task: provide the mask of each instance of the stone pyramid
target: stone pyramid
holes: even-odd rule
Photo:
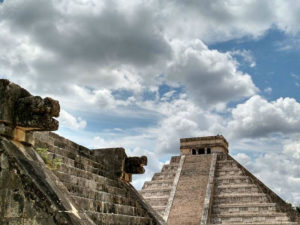
[[[222,224],[239,225],[250,224],[254,225],[289,224],[300,224],[300,216],[294,209],[271,190],[240,164],[228,154],[228,143],[222,135],[215,136],[180,139],[180,143],[181,155],[172,157],[169,164],[164,165],[160,173],[155,173],[151,181],[145,182],[143,187],[140,192],[145,199],[164,219],[168,225],[189,225]]]

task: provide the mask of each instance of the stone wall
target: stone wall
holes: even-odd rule
[[[216,135],[218,136],[199,137],[193,138],[186,138],[180,139],[180,146],[181,154],[184,155],[192,154],[193,149],[197,150],[200,149],[205,149],[205,153],[207,149],[210,149],[211,153],[228,153],[228,143],[224,137],[220,135]]]
[[[1,168],[0,177],[0,220],[2,225],[11,224],[37,225],[41,225],[56,224],[55,220],[56,219],[52,216],[54,212],[48,206],[52,204],[48,200],[40,201],[40,198],[45,198],[36,186],[32,184],[31,180],[24,175],[20,176],[21,172],[19,168],[13,163],[5,153],[6,152],[0,152],[0,164]]]
[[[85,215],[81,215],[79,221],[78,214],[71,211],[74,207],[67,195],[67,190],[59,188],[59,183],[54,179],[53,175],[48,168],[43,166],[43,162],[37,154],[31,147],[21,145],[16,142],[12,142],[0,136],[0,191],[1,195],[0,208],[0,224],[14,224],[55,225],[64,225],[68,224],[77,225],[93,225],[86,219]]]

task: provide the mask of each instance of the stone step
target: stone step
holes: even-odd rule
[[[144,197],[157,196],[165,196],[170,194],[171,188],[160,188],[158,189],[143,189],[138,192]]]
[[[71,176],[73,176],[90,180],[92,180],[98,183],[101,183],[112,186],[119,187],[119,182],[118,180],[109,178],[89,171],[83,170],[82,169],[66,165],[67,164],[62,164],[56,169],[58,170],[54,170],[54,173],[58,172],[70,175]]]
[[[94,180],[95,182],[104,183],[109,185],[118,187],[119,186],[118,181],[114,180],[98,174],[93,173],[89,171],[83,170],[82,169],[70,166],[65,165],[67,164],[62,164],[58,167],[57,171],[67,174],[73,175],[79,177],[81,177],[87,179]]]
[[[166,206],[168,202],[169,196],[169,195],[167,196],[158,196],[144,197],[144,198],[146,201],[147,202],[153,207],[162,206]]]
[[[290,221],[288,217],[287,217],[285,213],[279,213],[275,212],[267,213],[263,213],[257,212],[259,213],[230,213],[214,214],[212,218],[212,223],[222,223],[236,222],[243,223],[262,222],[288,222]]]
[[[97,175],[103,176],[105,175],[106,177],[107,173],[106,172],[98,168],[85,164],[82,163],[82,162],[71,159],[61,155],[48,152],[49,158],[51,160],[55,158],[61,159],[62,161],[61,165],[64,164],[67,166],[73,167],[86,171],[93,173]]]
[[[219,185],[216,187],[220,189],[235,188],[244,188],[242,187],[247,188],[256,187],[258,186],[252,183],[245,183],[243,184],[227,184]]]
[[[128,194],[127,191],[122,188],[121,188],[114,186],[107,185],[107,183],[100,182],[96,182],[93,180],[88,179],[67,174],[59,171],[55,171],[56,176],[60,179],[60,181],[64,183],[68,183],[86,188],[87,192],[89,190],[94,190],[106,192],[108,193],[121,195],[125,197],[127,197]]]
[[[174,179],[174,178],[176,174],[176,170],[175,172],[171,171],[173,172],[163,173],[155,173],[152,178],[152,180],[163,180]]]
[[[227,160],[218,160],[217,162],[217,166],[222,165],[226,165],[230,164],[233,165],[237,165],[235,161],[233,160],[225,159]]]
[[[171,165],[172,163],[176,163],[179,164],[181,156],[172,156],[170,161]]]
[[[162,216],[163,216],[166,208],[166,206],[152,206],[153,209]]]
[[[63,183],[71,194],[77,196],[98,201],[106,202],[110,202],[116,204],[127,205],[135,207],[139,206],[138,205],[137,201],[129,196],[128,197],[124,197],[124,195],[118,195],[118,193],[114,194],[102,191],[93,190],[89,189],[87,192],[87,188],[69,183]]]
[[[229,166],[223,165],[218,165],[217,163],[216,168],[216,173],[223,171],[225,172],[229,172],[233,170],[236,171],[243,171],[236,165],[238,164]]]
[[[274,203],[247,203],[243,204],[216,204],[212,206],[212,212],[213,214],[226,213],[245,212],[245,213],[252,212],[276,212],[276,204]]]
[[[167,164],[163,165],[163,168],[162,168],[161,172],[172,171],[176,172],[178,167],[178,166],[177,162],[176,164]]]
[[[87,165],[104,170],[106,170],[105,165],[102,163],[97,162],[93,160],[91,155],[87,154],[81,154],[77,151],[76,150],[70,151],[69,150],[64,148],[54,147],[50,146],[52,147],[48,148],[48,152],[51,152],[55,154],[63,156],[69,158],[73,160],[82,161],[83,165]],[[89,151],[91,150],[86,150]]]
[[[244,179],[242,178],[248,178],[248,176],[244,175],[237,175],[233,176],[227,176],[215,177],[216,180],[233,179],[242,179],[240,178]]]
[[[234,176],[239,175],[243,175],[242,169],[241,171],[239,168],[227,168],[225,169],[216,170],[216,174],[215,175],[216,177],[229,176],[236,175]]]
[[[238,184],[232,185],[234,184],[230,184],[228,185],[216,185],[216,187],[214,193],[217,194],[222,194],[239,193],[259,193],[261,192],[259,188],[256,185],[252,184]]]
[[[196,163],[200,161],[201,160],[210,160],[212,155],[208,154],[201,154],[203,155],[198,155],[186,156],[184,163],[187,164],[192,163]]]
[[[228,170],[228,172],[231,171],[241,171],[239,167],[235,166],[223,166],[219,167],[221,166],[216,166],[216,174],[217,174],[223,171],[227,172]]]
[[[163,180],[147,181],[145,182],[142,189],[149,189],[166,188],[171,188],[173,184],[173,179],[169,179],[171,180]]]
[[[213,204],[223,204],[242,203],[251,203],[249,202],[256,203],[268,203],[268,199],[266,195],[263,193],[239,193],[235,194],[218,194],[214,195],[214,196]]]
[[[145,216],[145,212],[142,208],[125,205],[110,203],[112,202],[106,202],[98,201],[74,195],[70,195],[70,197],[80,208],[81,209],[85,211],[91,211],[103,213],[108,213],[125,215],[134,216]]]
[[[252,183],[249,177],[242,175],[238,176],[229,176],[217,177],[215,178],[216,186],[228,184],[239,184]]]
[[[133,224],[146,225],[153,225],[152,219],[147,217],[140,217],[124,215],[112,214],[102,213],[86,211],[87,215],[97,224],[102,225],[100,224],[111,225],[129,225]]]

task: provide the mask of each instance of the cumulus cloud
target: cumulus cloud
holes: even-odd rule
[[[231,130],[233,136],[238,137],[261,137],[266,136],[273,133],[287,133],[300,132],[300,104],[295,99],[291,98],[278,98],[277,100],[269,102],[265,99],[260,96],[256,95],[245,102],[237,105],[232,111],[232,120],[228,124],[228,129]]]
[[[243,61],[246,63],[251,67],[255,67],[256,65],[255,59],[251,51],[243,49],[244,50],[236,50],[230,51],[230,54],[233,56],[237,56],[242,57]]]
[[[264,89],[264,92],[267,94],[271,94],[272,92],[272,88],[270,87],[268,87]]]
[[[286,142],[283,148],[283,152],[287,155],[288,155],[296,161],[299,161],[300,163],[300,143],[299,141],[291,140],[293,141]]]
[[[178,155],[180,151],[179,148],[179,139],[185,137],[208,135],[215,135],[224,129],[223,119],[220,115],[204,110],[184,95],[182,95],[170,101],[148,101],[143,103],[143,106],[149,110],[154,110],[161,115],[158,120],[155,126],[150,127],[140,132],[147,133],[154,140],[156,144],[154,148],[154,151],[161,155],[168,155],[172,154]],[[161,99],[165,99],[165,95],[163,95]],[[170,95],[168,91],[166,95]]]
[[[211,135],[227,132],[232,139],[257,137],[277,133],[300,133],[299,102],[290,98],[281,98],[270,102],[255,94],[259,91],[248,74],[239,69],[240,63],[245,62],[251,67],[255,67],[255,58],[247,49],[223,52],[208,48],[207,44],[249,36],[259,38],[271,28],[277,28],[296,37],[300,29],[298,21],[300,4],[290,1],[275,0],[271,2],[266,0],[256,1],[217,0],[205,1],[162,1],[158,0],[138,1],[51,0],[47,1],[27,0],[7,0],[0,4],[0,75],[22,85],[34,94],[51,96],[59,100],[63,108],[60,119],[61,126],[86,133],[76,139],[92,147],[101,147],[124,146],[131,155],[149,155],[150,162],[146,176],[149,180],[154,171],[159,171],[161,164],[159,158],[165,155],[179,155],[179,138],[191,136]],[[119,116],[135,118],[151,119],[152,123],[143,128],[136,127],[131,130],[118,130],[119,134],[113,129],[106,132],[100,127],[97,133],[85,131],[91,114],[96,115],[99,120],[104,111],[114,119]],[[284,168],[299,156],[297,142],[284,147],[284,156],[286,160],[279,167]],[[261,176],[268,176],[262,164],[281,159],[269,154],[257,159]],[[286,176],[285,182],[290,185],[288,190],[299,187],[296,166],[293,176]],[[236,100],[242,103],[232,109],[224,108],[229,103]],[[245,154],[240,154],[236,157],[243,162],[252,161]],[[277,48],[282,50],[291,49],[290,42]],[[134,182],[139,187],[143,178]],[[278,180],[274,187],[278,188],[282,183]],[[162,86],[167,86],[167,91],[162,93]],[[74,115],[83,115],[84,120]],[[281,169],[277,174],[284,174]],[[267,94],[271,89],[265,89]],[[73,138],[77,136],[72,132]],[[143,126],[135,122],[137,126]]]
[[[0,50],[1,56],[0,61],[1,65],[0,74],[16,82],[38,94],[69,96],[76,96],[77,92],[72,92],[70,86],[75,85],[94,90],[94,94],[104,89],[109,89],[109,91],[122,89],[134,92],[140,92],[142,88],[141,84],[144,80],[139,77],[146,67],[153,67],[157,64],[162,64],[171,57],[171,49],[164,36],[155,24],[152,12],[140,5],[133,6],[132,10],[127,10],[120,5],[105,1],[101,4],[90,1],[54,1],[38,2],[34,0],[25,1],[19,0],[5,1],[0,7],[1,20],[0,24],[1,30],[0,40],[2,48]]]
[[[79,64],[86,63],[92,65],[96,63],[101,65],[129,63],[142,66],[149,63],[154,63],[169,54],[169,47],[163,36],[154,25],[151,11],[145,8],[140,5],[130,12],[123,10],[118,4],[114,4],[106,1],[101,5],[97,4],[93,4],[93,1],[77,2],[64,1],[64,4],[53,1],[39,2],[39,4],[34,0],[25,1],[19,0],[5,2],[1,8],[1,15],[12,31],[17,32],[21,35],[27,35],[43,48],[47,51],[52,52],[65,62],[71,62],[75,64]]]
[[[205,1],[198,1],[194,0],[188,1],[182,1],[175,0],[171,1],[159,1],[159,4],[164,6],[162,10],[162,23],[170,24],[166,30],[169,36],[180,36],[184,39],[195,38],[200,38],[207,43],[234,39],[249,36],[257,38],[265,34],[265,32],[271,28],[275,27],[283,31],[288,34],[295,34],[300,31],[300,27],[298,21],[300,9],[300,4],[293,1],[286,1],[276,0],[271,2],[266,0],[256,1],[219,0]]]
[[[79,117],[75,117],[66,111],[65,110],[61,110],[59,120],[61,126],[64,127],[74,130],[83,129],[86,127],[87,123],[86,121]]]
[[[232,57],[231,53],[222,53],[216,50],[210,50],[204,43],[199,40],[194,40],[196,41],[188,42],[174,41],[173,44],[176,55],[176,59],[169,66],[167,73],[167,78],[174,83],[181,82],[194,99],[199,103],[203,105],[211,105],[222,104],[245,97],[251,96],[257,92],[258,90],[252,81],[250,75],[243,73],[237,69],[238,63]]]
[[[174,11],[185,9],[191,11],[190,19],[194,20],[194,13],[198,7],[191,2],[184,5],[176,1],[168,3],[163,3],[155,0],[144,4],[139,4],[135,1],[130,3],[122,1],[117,2],[105,1],[98,3],[91,0],[83,1],[49,1],[36,3],[35,0],[24,1],[20,0],[4,1],[0,8],[0,14],[2,18],[1,29],[8,38],[2,37],[0,39],[4,47],[0,52],[1,56],[0,62],[3,67],[1,74],[23,85],[38,94],[65,96],[61,100],[63,104],[70,101],[67,97],[80,98],[71,86],[77,85],[84,89],[93,90],[93,98],[97,98],[96,93],[106,89],[111,93],[115,90],[124,89],[135,93],[155,87],[166,82],[170,82],[183,86],[184,90],[193,97],[197,104],[208,105],[216,104],[223,107],[230,101],[248,97],[256,93],[257,89],[253,83],[250,76],[238,69],[238,62],[232,57],[239,53],[251,66],[255,65],[255,61],[247,50],[223,53],[208,48],[204,43],[199,40],[202,36],[185,38],[181,39],[180,34],[186,31],[179,32],[175,35],[170,36],[168,30],[177,26],[174,21],[171,25],[168,20],[173,19]],[[224,5],[222,2],[216,1],[228,16],[231,9],[240,3]],[[205,15],[210,10],[218,16],[213,5],[207,2],[203,5],[209,10],[200,11]],[[193,30],[199,25],[189,22],[187,27],[196,25]],[[158,4],[164,5],[163,10]],[[200,23],[203,24],[213,25],[209,23]],[[219,18],[227,18],[223,15]]]

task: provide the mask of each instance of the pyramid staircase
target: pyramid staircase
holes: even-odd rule
[[[151,181],[147,181],[140,192],[145,199],[164,219],[168,225],[179,225],[183,224],[194,225],[220,224],[225,225],[293,225],[300,224],[300,216],[294,209],[271,190],[228,154],[228,144],[223,136],[216,136],[202,137],[181,139],[181,156],[176,156],[172,157],[170,164],[164,165],[160,173],[155,173]]]
[[[277,224],[296,224],[298,223],[293,223],[286,212],[281,211],[276,203],[269,194],[264,192],[264,187],[260,186],[260,184],[256,182],[256,179],[253,175],[249,176],[250,173],[231,157],[228,155],[220,155],[217,161],[215,179],[215,185],[212,206],[212,213],[210,219],[211,224],[228,224],[233,225],[256,224],[266,225]]]
[[[118,225],[129,225],[133,224],[146,225],[153,225],[157,223],[153,217],[149,213],[137,192],[135,192],[133,187],[125,182],[114,177],[109,170],[107,163],[96,162],[90,150],[75,144],[69,141],[67,146],[62,142],[58,141],[61,137],[52,133],[48,134],[55,139],[49,144],[49,138],[44,139],[45,135],[39,136],[35,147],[47,147],[49,159],[60,159],[62,163],[57,169],[53,171],[54,173],[64,185],[67,189],[70,197],[80,211],[80,213],[85,213],[95,224]]]
[[[160,173],[155,173],[151,181],[146,181],[143,186],[142,191],[141,189],[140,193],[143,197],[152,207],[157,213],[163,217],[165,213],[173,185],[176,173],[179,165],[180,157],[181,156],[175,156],[173,157],[172,157],[169,164],[165,164],[162,169]]]

